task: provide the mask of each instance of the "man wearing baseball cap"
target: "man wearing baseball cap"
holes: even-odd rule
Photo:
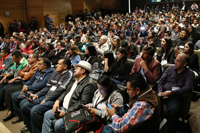
[[[46,133],[47,132],[65,132],[65,128],[63,120],[63,117],[68,114],[72,112],[76,111],[82,108],[82,105],[84,105],[91,102],[95,91],[97,88],[95,84],[91,78],[89,77],[89,73],[92,72],[91,67],[91,65],[86,61],[80,61],[78,64],[74,65],[75,70],[74,71],[74,77],[75,77],[70,84],[66,89],[55,102],[52,110],[47,111],[44,116],[43,124],[42,128],[42,132]],[[56,122],[52,127],[52,124],[57,118],[61,118],[56,121]],[[55,113],[55,112],[59,112],[60,113]]]

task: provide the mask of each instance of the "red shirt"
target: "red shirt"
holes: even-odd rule
[[[0,62],[0,69],[1,69],[5,68],[5,64],[3,67],[3,63],[5,60],[6,59],[11,55],[9,54],[8,56],[4,57],[3,56]]]
[[[31,48],[33,46],[28,46],[30,47],[25,47],[22,51],[22,52],[27,53],[28,53],[28,52]]]

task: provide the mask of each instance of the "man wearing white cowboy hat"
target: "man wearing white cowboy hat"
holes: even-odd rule
[[[89,77],[89,73],[92,72],[91,67],[91,65],[86,61],[80,61],[78,64],[74,65],[75,70],[74,71],[74,77],[75,77],[70,84],[66,89],[55,102],[52,110],[50,110],[45,113],[43,122],[42,131],[43,133],[54,132],[58,133],[63,132],[65,132],[65,128],[63,120],[63,117],[68,114],[74,111],[76,111],[82,108],[82,105],[84,105],[91,102],[95,91],[97,88],[95,84],[91,78]],[[55,123],[53,122],[58,118],[60,118]],[[52,127],[52,123],[54,124]],[[63,106],[58,106],[61,105]],[[58,112],[60,113],[55,113]]]

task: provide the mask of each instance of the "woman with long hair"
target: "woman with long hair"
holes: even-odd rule
[[[88,61],[92,66],[96,61],[97,63],[97,53],[95,47],[92,45],[87,45],[85,51],[85,56],[84,61]]]
[[[172,43],[171,38],[169,37],[165,37],[161,39],[161,48],[158,50],[157,55],[157,59],[160,63],[161,61],[161,66],[163,63],[163,65],[167,63],[173,64],[174,63],[175,55],[174,49]]]
[[[116,57],[116,53],[117,49],[121,47],[121,39],[118,37],[114,37],[113,42],[113,44],[111,46],[110,51],[112,51],[114,56],[115,59]]]
[[[142,39],[138,37],[138,34],[134,29],[131,33],[131,38],[129,40],[129,44],[131,42],[137,44],[139,47],[141,45],[142,41]]]
[[[44,53],[42,57],[47,58],[50,60],[52,59],[55,54],[53,50],[54,50],[54,45],[49,43],[48,42],[45,48],[46,50]]]
[[[115,63],[115,67],[112,75],[111,76],[116,83],[122,85],[122,81],[123,83],[126,79],[126,77],[128,77],[130,73],[132,65],[131,64],[127,59],[127,53],[125,48],[118,48],[117,51],[117,60],[119,60]]]
[[[189,26],[188,28],[189,34],[189,38],[190,36],[193,40],[194,45],[199,39],[199,37],[200,37],[198,32],[193,26]]]

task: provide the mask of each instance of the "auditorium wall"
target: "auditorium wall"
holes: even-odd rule
[[[112,8],[116,6],[120,6],[120,0],[55,0],[39,0],[35,1],[29,0],[11,0],[7,1],[5,0],[1,2],[0,7],[0,23],[2,23],[5,29],[6,36],[7,35],[9,35],[7,31],[10,24],[12,23],[13,19],[20,20],[21,20],[26,24],[29,22],[32,16],[35,17],[36,21],[38,21],[38,28],[46,26],[45,25],[45,20],[44,15],[48,14],[55,20],[54,25],[57,25],[65,22],[65,17],[68,13],[70,11],[75,16],[78,12],[80,9],[83,13],[85,9],[92,10],[102,7],[107,7]],[[10,14],[10,16],[5,16],[5,11],[8,11]],[[29,31],[29,27],[26,27],[28,31]],[[86,4],[86,1],[88,1],[88,4]]]

